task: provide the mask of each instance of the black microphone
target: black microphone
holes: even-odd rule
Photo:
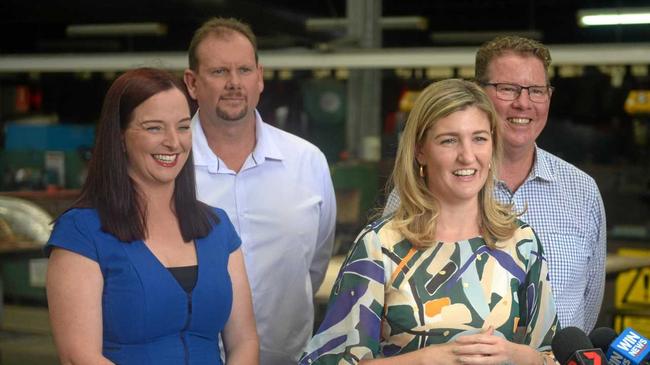
[[[601,349],[605,353],[607,353],[612,342],[618,337],[618,333],[611,328],[605,327],[595,328],[589,335],[589,338],[594,346]]]
[[[553,339],[551,347],[556,358],[562,365],[606,365],[607,361],[603,352],[600,348],[595,348],[585,333],[580,329],[576,327],[567,327],[560,330]]]

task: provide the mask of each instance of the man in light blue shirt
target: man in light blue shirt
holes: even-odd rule
[[[233,19],[214,18],[196,31],[189,48],[190,67],[183,75],[191,95],[197,100],[199,108],[192,121],[193,148],[198,197],[207,204],[223,208],[228,214],[241,238],[246,268],[251,286],[257,328],[260,340],[260,363],[264,365],[294,364],[312,333],[314,314],[313,297],[324,277],[333,245],[336,210],[334,192],[327,162],[322,152],[307,141],[264,123],[256,109],[263,86],[262,66],[258,64],[255,37],[248,26]]]
[[[549,263],[550,279],[561,327],[576,326],[588,333],[594,328],[602,304],[605,276],[606,241],[606,220],[602,198],[593,178],[569,163],[539,148],[535,141],[546,125],[553,88],[549,84],[547,70],[551,62],[550,52],[545,46],[536,41],[514,36],[495,38],[480,47],[476,55],[475,74],[477,82],[484,87],[491,99],[499,116],[504,152],[494,193],[498,200],[505,203],[513,203],[517,211],[524,212],[520,219],[530,224],[539,236]],[[384,215],[393,212],[399,204],[399,194],[393,189],[387,202]]]

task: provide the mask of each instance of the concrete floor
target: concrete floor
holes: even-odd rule
[[[5,305],[2,309],[2,325],[0,331],[0,365],[50,365],[59,364],[55,347],[52,340],[47,311],[46,307],[33,307],[9,305]]]

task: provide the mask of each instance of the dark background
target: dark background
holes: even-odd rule
[[[304,24],[306,19],[316,17],[346,17],[346,0],[306,1],[281,0],[269,1],[237,0],[154,0],[132,1],[122,0],[100,1],[65,0],[38,1],[28,0],[3,0],[0,4],[0,54],[23,53],[114,51],[184,51],[195,28],[211,16],[233,16],[250,23],[259,37],[261,50],[291,47],[313,48],[315,44],[341,36],[340,32],[306,32]],[[386,31],[383,35],[383,47],[438,46],[458,45],[458,42],[433,41],[431,34],[441,32],[512,31],[535,30],[540,32],[542,41],[549,44],[611,42],[637,42],[650,40],[650,30],[647,25],[610,27],[585,29],[577,27],[576,10],[586,8],[621,7],[636,7],[649,5],[647,1],[631,0],[608,1],[546,0],[437,0],[433,1],[413,0],[383,1],[383,16],[423,16],[429,20],[428,31]],[[89,39],[73,39],[66,37],[65,28],[69,24],[159,22],[168,25],[167,37],[156,38],[148,37]]]

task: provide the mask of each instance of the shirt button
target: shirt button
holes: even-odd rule
[[[308,359],[307,361],[310,365],[312,363],[312,359]]]
[[[445,337],[449,335],[449,331],[447,330],[443,332],[443,336],[445,336]]]
[[[351,296],[354,296],[355,295],[355,291],[353,289],[350,293]]]
[[[482,256],[480,254],[478,257],[477,255],[477,260],[480,261],[482,260]]]

